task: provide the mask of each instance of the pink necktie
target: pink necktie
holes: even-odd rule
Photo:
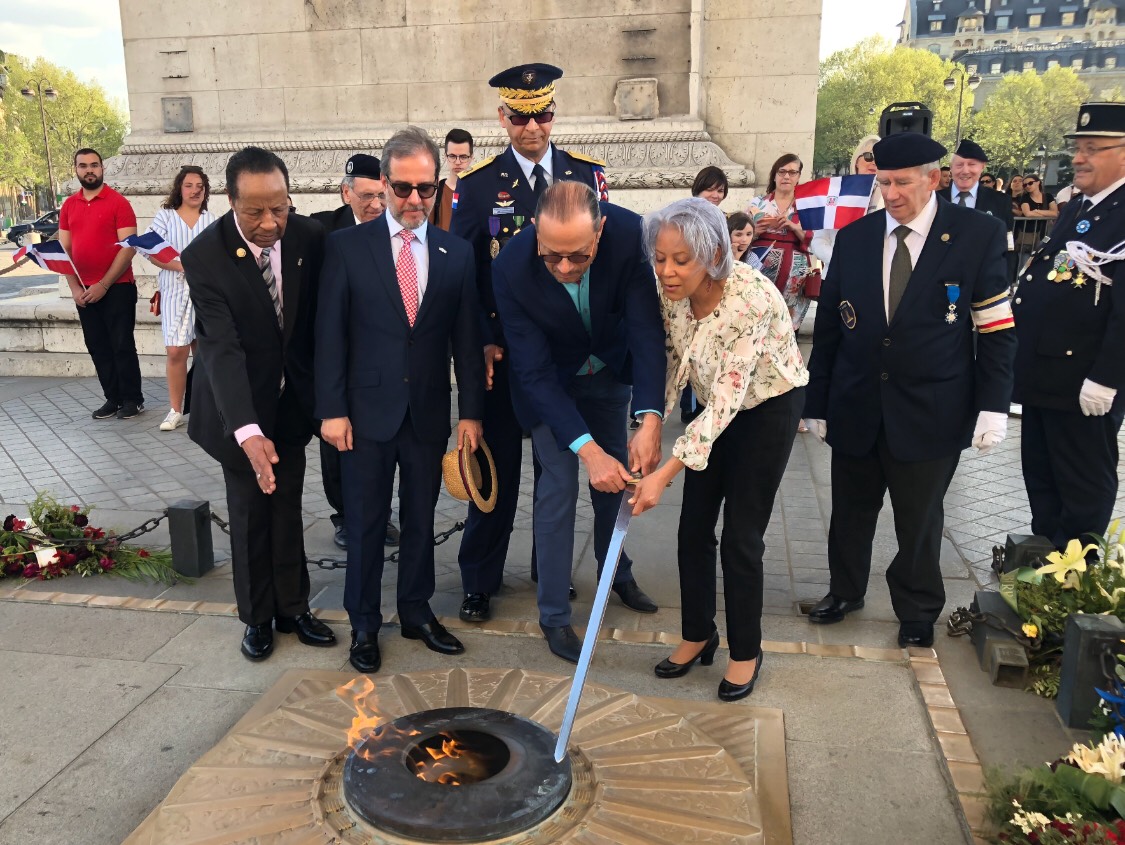
[[[402,245],[396,263],[396,272],[403,301],[409,324],[413,328],[419,306],[418,280],[417,268],[410,244],[416,236],[411,230],[403,229],[397,234],[402,240]]]

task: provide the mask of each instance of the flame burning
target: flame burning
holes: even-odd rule
[[[425,753],[413,761],[417,777],[428,782],[451,786],[460,786],[467,782],[471,783],[482,779],[482,775],[486,775],[484,768],[475,757],[471,755],[460,740],[446,733],[441,733],[418,747]],[[440,742],[440,748],[435,747]]]

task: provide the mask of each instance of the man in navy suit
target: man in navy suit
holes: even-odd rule
[[[572,563],[579,460],[584,463],[592,488],[595,552],[600,576],[622,495],[634,472],[647,473],[659,464],[666,363],[664,333],[653,272],[642,248],[640,216],[599,200],[594,190],[583,183],[563,180],[546,189],[537,204],[536,222],[514,238],[492,266],[493,289],[511,356],[512,400],[519,423],[532,431],[533,448],[542,471],[535,490],[534,529],[539,565],[538,599],[541,627],[553,654],[576,663],[582,646],[571,626],[568,587]],[[622,553],[613,589],[625,605],[642,612],[656,612],[656,604],[640,590],[632,574],[632,561]],[[634,413],[642,422],[631,442],[626,443],[630,393]]]
[[[445,654],[461,653],[464,646],[437,621],[428,603],[434,591],[433,515],[440,490],[442,457],[450,431],[449,350],[457,374],[459,414],[457,445],[476,450],[481,434],[484,394],[484,375],[471,248],[463,241],[427,224],[437,187],[440,152],[424,130],[410,126],[391,137],[382,150],[381,173],[388,204],[387,213],[373,221],[334,232],[329,238],[318,306],[316,341],[316,405],[323,438],[340,450],[348,541],[344,604],[352,625],[351,663],[360,672],[376,672],[382,663],[376,634],[381,626],[381,583],[384,543],[396,466],[400,472],[400,555],[397,604],[403,638],[422,640],[430,649]]]
[[[455,199],[451,232],[466,239],[474,248],[485,357],[494,374],[486,396],[484,431],[495,460],[498,490],[497,506],[488,514],[471,504],[459,555],[465,599],[459,616],[463,621],[480,622],[490,618],[490,598],[500,590],[519,492],[522,458],[522,431],[513,409],[509,386],[511,359],[492,288],[492,262],[519,231],[531,223],[537,200],[548,185],[565,180],[581,181],[598,192],[601,200],[608,200],[603,161],[559,149],[549,140],[556,112],[553,83],[564,74],[560,68],[544,64],[529,64],[510,68],[495,75],[488,83],[500,91],[498,117],[511,142],[501,155],[488,159],[460,175]]]
[[[902,133],[886,137],[874,146],[878,185],[886,206],[841,230],[818,306],[805,409],[812,430],[832,447],[832,512],[829,539],[830,593],[808,613],[811,623],[834,623],[863,606],[870,569],[873,539],[884,496],[890,490],[899,549],[886,573],[894,610],[900,621],[900,646],[929,646],[945,597],[939,565],[944,497],[963,449],[972,444],[983,454],[1005,437],[1016,342],[1008,294],[1003,223],[935,197],[944,147],[922,134]]]
[[[1013,236],[1014,219],[1010,196],[980,183],[988,157],[982,147],[970,139],[963,139],[951,157],[952,185],[937,192],[941,197],[952,202],[1000,219],[1007,229],[1007,260],[1010,278],[1014,276],[1016,259]]]

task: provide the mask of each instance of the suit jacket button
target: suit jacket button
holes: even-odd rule
[[[1027,281],[1031,281],[1033,277],[1030,273],[1026,275],[1025,278]]]
[[[885,372],[884,372],[880,375],[881,380],[885,381],[889,380],[889,374]]]
[[[1066,350],[1066,356],[1072,356],[1073,354],[1072,350]]]
[[[891,346],[892,342],[890,338],[884,338],[883,340],[883,344],[886,348],[887,347]]]
[[[491,312],[489,316],[490,316],[490,319],[494,319],[497,317],[497,313],[495,312]]]
[[[1021,304],[1022,300],[1022,298],[1017,297],[1015,300],[1015,304]]]
[[[409,382],[409,378],[404,376],[403,381],[407,383]]]

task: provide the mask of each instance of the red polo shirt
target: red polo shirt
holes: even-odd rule
[[[81,190],[65,200],[60,211],[59,229],[71,233],[70,255],[83,285],[88,287],[97,283],[105,276],[119,250],[117,229],[137,227],[136,215],[127,199],[106,184],[92,200],[86,200]],[[134,283],[134,277],[131,267],[127,267],[116,283]]]

